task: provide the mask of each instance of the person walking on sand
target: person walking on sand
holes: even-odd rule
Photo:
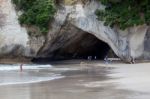
[[[135,64],[135,60],[134,57],[131,56],[131,62],[129,63],[134,64]]]
[[[105,64],[108,64],[108,57],[107,55],[104,59]]]
[[[97,57],[97,56],[95,56],[94,58],[96,61]]]
[[[20,67],[20,72],[24,71],[23,70],[23,64],[21,64]]]

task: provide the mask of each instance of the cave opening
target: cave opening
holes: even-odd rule
[[[62,56],[62,58],[75,59],[88,59],[88,57],[91,57],[93,59],[98,59],[103,60],[105,56],[116,57],[112,50],[111,49],[108,44],[100,40],[96,37],[94,35],[87,33],[85,33],[79,38],[73,42],[69,44],[64,46],[56,51],[53,57],[55,59],[59,59],[60,56]]]
[[[89,57],[95,60],[96,59],[103,60],[105,56],[113,57],[117,57],[116,56],[112,50],[107,43],[104,42],[98,39],[98,38],[91,34],[87,33],[83,32],[85,33],[80,33],[82,34],[75,38],[74,39],[74,40],[71,39],[67,41],[68,42],[62,45],[64,46],[62,46],[56,50],[53,50],[55,51],[48,53],[52,56],[51,57],[43,58],[38,58],[31,60],[34,62],[43,62],[59,60],[77,59],[88,59],[88,57]]]

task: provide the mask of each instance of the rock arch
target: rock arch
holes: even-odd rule
[[[48,34],[47,39],[44,45],[38,55],[46,55],[42,53],[45,52],[50,52],[59,47],[53,47],[53,42],[57,40],[60,41],[60,45],[62,43],[63,39],[55,39],[58,38],[63,38],[62,36],[71,38],[73,34],[79,35],[81,33],[71,33],[78,29],[84,31],[85,33],[89,33],[97,38],[102,41],[108,44],[117,56],[121,58],[123,60],[129,62],[131,61],[131,58],[138,58],[142,56],[144,47],[143,46],[145,34],[148,28],[148,26],[144,25],[132,27],[127,29],[123,31],[116,27],[112,28],[104,26],[102,21],[97,20],[97,16],[95,15],[95,11],[98,9],[104,9],[104,6],[100,4],[99,4],[97,0],[93,0],[84,5],[82,4],[69,5],[60,5],[62,6],[60,10],[59,8],[58,11],[55,17],[55,20],[52,22],[50,31]],[[68,34],[63,32],[66,26],[68,28],[65,30],[69,31],[70,30],[70,32]],[[73,27],[78,28],[76,29],[71,29]],[[66,24],[70,24],[67,26],[66,25]]]

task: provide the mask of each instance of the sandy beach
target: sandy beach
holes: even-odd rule
[[[50,64],[44,65],[30,64],[26,64],[23,68],[23,72],[20,72],[17,64],[12,66],[8,65],[0,65],[0,95],[1,99],[150,99],[150,62],[145,63],[131,64],[126,64],[119,62],[113,62],[105,65],[103,61],[96,61],[74,60],[69,61],[64,61],[54,62]]]

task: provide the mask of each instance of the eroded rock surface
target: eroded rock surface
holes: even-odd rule
[[[0,17],[1,15],[0,20],[1,20],[0,23],[1,24],[0,27],[0,56],[3,57],[6,55],[11,56],[14,54],[15,55],[19,56],[30,55],[28,54],[27,53],[28,50],[25,48],[28,48],[27,41],[28,43],[28,36],[25,28],[22,28],[18,22],[17,18],[18,18],[16,14],[15,10],[11,2],[11,0],[0,0]]]
[[[27,57],[45,57],[56,58],[56,59],[61,57],[66,58],[66,57],[83,56],[86,54],[96,51],[96,54],[105,52],[100,49],[105,49],[104,45],[108,46],[101,42],[107,43],[118,57],[125,61],[131,61],[132,58],[141,59],[150,59],[150,48],[149,43],[150,41],[148,28],[150,26],[143,25],[129,28],[123,31],[116,27],[113,28],[113,29],[107,26],[104,26],[102,21],[97,20],[97,17],[94,12],[98,9],[104,9],[104,6],[99,3],[98,0],[86,0],[86,2],[83,0],[57,0],[58,10],[52,23],[48,34],[44,37],[29,37],[26,29],[21,27],[18,22],[17,18],[18,18],[14,8],[10,0],[0,0],[0,9],[1,7],[0,16],[0,23],[3,23],[3,25],[0,25],[0,54],[2,55],[6,54],[11,55],[12,52],[15,56],[20,55]],[[1,20],[3,18],[6,20]],[[94,49],[99,48],[96,50]]]
[[[44,48],[43,46],[43,51],[51,47],[51,41],[53,41],[52,38],[50,37],[54,37],[53,39],[54,39],[58,37],[57,34],[59,34],[61,29],[61,35],[62,37],[66,32],[67,31],[62,31],[64,29],[64,25],[66,21],[70,24],[67,28],[66,30],[69,31],[71,26],[77,27],[77,28],[86,33],[89,33],[93,35],[98,38],[98,39],[107,43],[113,50],[117,56],[126,61],[130,61],[132,58],[143,59],[142,57],[146,57],[147,60],[148,58],[148,54],[143,54],[145,53],[144,46],[144,39],[148,29],[148,26],[145,25],[133,27],[129,28],[124,31],[123,31],[116,27],[112,29],[109,27],[103,25],[103,22],[97,20],[97,16],[95,15],[95,11],[98,9],[104,9],[104,6],[99,4],[97,0],[88,1],[87,3],[83,4],[83,2],[78,0],[80,2],[76,2],[75,4],[66,5],[63,3],[61,3],[61,7],[58,11],[55,17],[55,21],[52,24],[52,31],[49,32],[47,43],[46,43]],[[73,30],[72,30],[66,35],[71,35],[75,34],[80,35],[80,33],[74,33],[75,29]],[[149,50],[149,48],[145,46],[145,49]],[[150,41],[147,40],[145,43]],[[149,51],[145,51],[148,53],[149,53]],[[61,39],[58,40],[62,41]],[[54,46],[56,46],[55,43]]]

